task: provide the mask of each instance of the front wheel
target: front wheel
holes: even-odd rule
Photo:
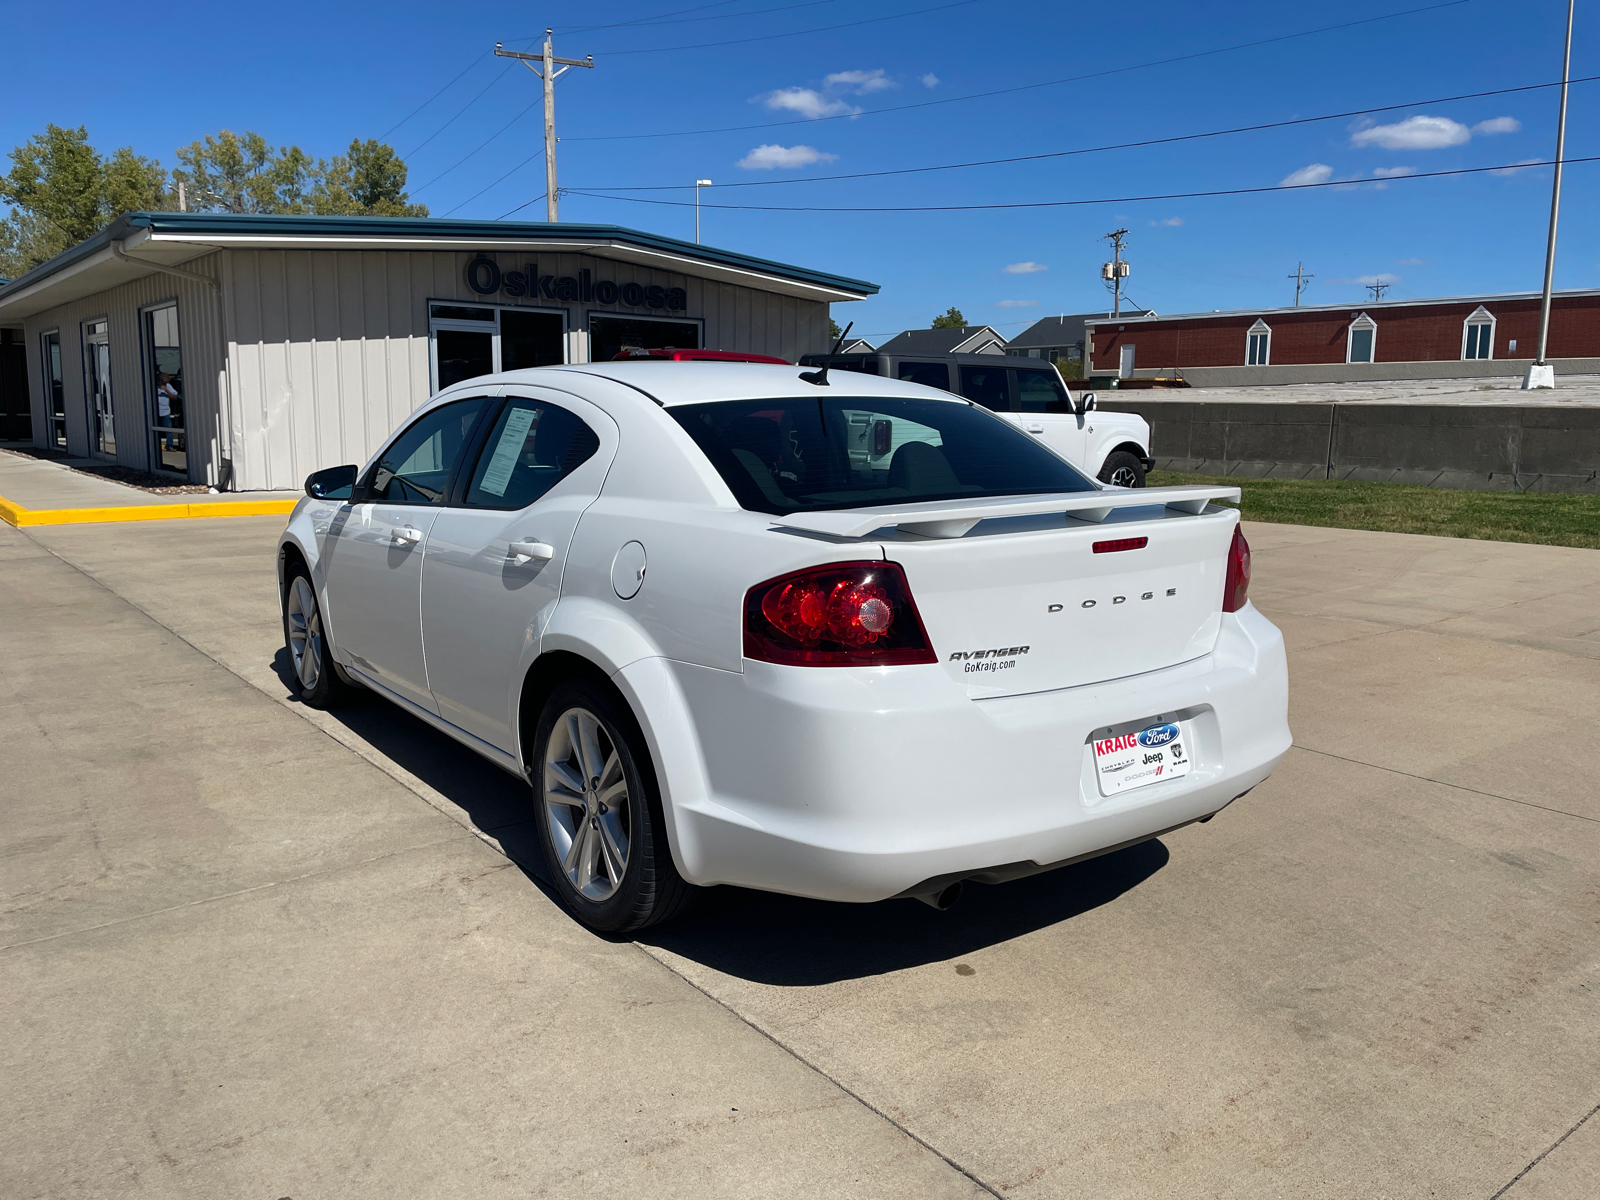
[[[299,699],[311,708],[328,709],[343,698],[345,688],[333,664],[315,589],[304,567],[299,567],[290,578],[284,594],[283,611],[285,642]]]
[[[670,919],[686,908],[696,890],[680,877],[671,859],[648,752],[633,716],[613,694],[586,680],[570,680],[557,687],[543,708],[536,732],[530,772],[535,791],[535,817],[548,870],[565,904],[585,925],[604,933],[625,933]]]
[[[1135,455],[1127,451],[1117,450],[1108,455],[1098,477],[1101,482],[1121,487],[1140,488],[1145,486],[1146,478],[1144,463]]]

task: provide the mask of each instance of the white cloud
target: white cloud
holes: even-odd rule
[[[1467,126],[1448,118],[1416,115],[1394,124],[1371,126],[1354,130],[1351,136],[1352,145],[1359,147],[1374,145],[1390,150],[1420,150],[1437,149],[1463,144],[1470,140],[1471,132]]]
[[[1472,126],[1472,132],[1481,135],[1493,135],[1519,132],[1523,126],[1515,117],[1503,116],[1479,122]]]
[[[1003,268],[1006,273],[1015,274],[1028,274],[1046,271],[1049,269],[1047,265],[1031,261],[1024,261],[1010,264]]]
[[[793,112],[804,118],[813,119],[862,112],[860,108],[852,105],[841,99],[827,97],[813,89],[801,87],[790,87],[776,90],[760,98],[769,109]]]
[[[1011,308],[1034,307],[1038,306],[1040,302],[1036,300],[1001,300],[994,303],[996,308]]]
[[[1492,170],[1488,173],[1497,176],[1512,176],[1528,169],[1534,164],[1538,164],[1542,161],[1535,158],[1522,160],[1517,164],[1504,168]]]
[[[1373,172],[1374,177],[1382,179],[1407,176],[1416,173],[1415,168],[1406,166],[1376,168]]]
[[[1178,227],[1184,225],[1184,220],[1179,217],[1170,217],[1164,219],[1156,220],[1152,220],[1147,223],[1152,227]]]
[[[1327,164],[1313,163],[1292,173],[1281,180],[1280,185],[1286,187],[1302,186],[1325,183],[1332,178],[1333,168]]]
[[[747,170],[793,169],[810,165],[815,163],[836,161],[837,155],[820,151],[813,147],[805,145],[786,147],[776,144],[763,144],[750,151],[737,165]]]
[[[871,71],[853,70],[833,73],[824,78],[824,87],[828,90],[845,90],[857,95],[864,95],[891,89],[897,86],[893,81],[886,78],[884,69],[878,69]]]
[[[924,87],[932,89],[937,86],[940,82],[939,78],[934,74],[930,72],[920,76],[920,81]]]

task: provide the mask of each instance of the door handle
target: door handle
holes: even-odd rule
[[[407,525],[394,530],[392,544],[396,546],[414,545],[421,542],[423,536],[421,531]]]
[[[509,548],[509,556],[519,563],[530,561],[546,562],[553,558],[555,552],[552,546],[531,537],[511,542]]]
[[[1044,426],[1041,424],[1031,424],[1026,426],[1026,430],[1030,433],[1035,434],[1040,434],[1044,433]]]

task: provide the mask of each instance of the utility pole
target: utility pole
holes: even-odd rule
[[[1556,385],[1553,368],[1547,364],[1546,356],[1552,297],[1553,275],[1562,177],[1574,8],[1574,0],[1569,0],[1562,82],[1560,96],[1553,184],[1536,361],[1528,368],[1523,385],[1523,389],[1552,388]]]
[[[1122,281],[1129,276],[1129,264],[1122,259],[1125,235],[1129,232],[1125,227],[1102,236],[1104,240],[1112,241],[1114,253],[1113,261],[1102,265],[1102,278],[1112,284],[1114,300],[1112,316],[1120,316],[1120,304]]]
[[[1315,276],[1304,272],[1303,263],[1297,263],[1297,272],[1287,278],[1295,280],[1296,284],[1294,305],[1299,307],[1302,291]]]
[[[700,189],[705,186],[713,186],[712,180],[697,179],[695,183],[695,243],[700,244]]]
[[[537,55],[503,50],[501,43],[496,43],[494,55],[519,60],[543,80],[544,122],[544,136],[547,184],[547,220],[553,223],[558,220],[558,200],[554,111],[554,81],[570,67],[583,67],[592,69],[595,65],[591,54],[584,61],[553,57],[552,30],[548,27],[541,55]]]
[[[1376,302],[1382,299],[1383,292],[1389,289],[1392,285],[1385,282],[1377,282],[1372,284],[1364,285],[1368,291],[1372,294],[1372,299]]]

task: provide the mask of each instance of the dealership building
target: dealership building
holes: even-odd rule
[[[13,422],[31,430],[33,444],[229,490],[296,489],[313,469],[366,459],[403,419],[442,387],[492,371],[607,360],[629,347],[711,348],[784,357],[827,351],[830,303],[863,299],[879,291],[872,283],[613,226],[417,219],[132,212],[91,238],[0,288],[0,334],[26,365],[6,387]]]
[[[1114,374],[1124,378],[1180,374],[1193,386],[1218,386],[1522,375],[1537,353],[1541,296],[1530,294],[1310,306],[1166,316],[1097,317],[1086,322],[1087,351],[1094,374]],[[1547,355],[1559,375],[1600,371],[1600,290],[1557,292],[1553,300]]]

